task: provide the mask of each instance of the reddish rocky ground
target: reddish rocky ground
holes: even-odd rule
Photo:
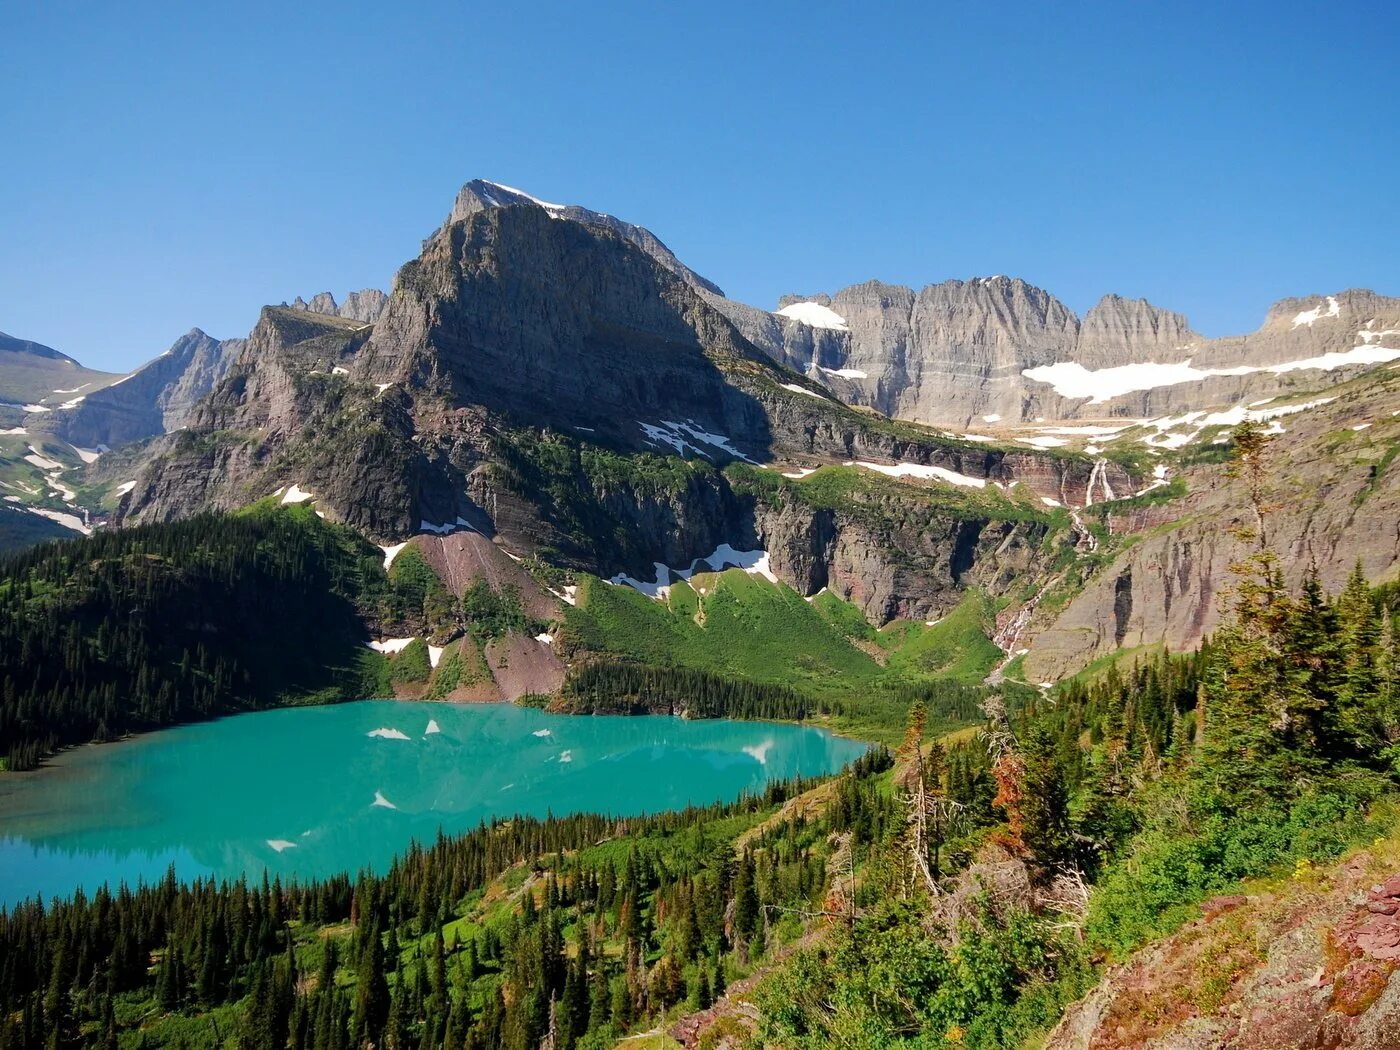
[[[1384,1050],[1400,1047],[1400,982],[1392,978],[1400,962],[1400,842],[1385,840],[1331,868],[1314,869],[1304,864],[1291,878],[1250,885],[1243,895],[1216,898],[1203,906],[1202,917],[1159,944],[1146,948],[1107,974],[1091,994],[1070,1008],[1045,1046],[1059,1050],[1125,1050],[1131,1048],[1278,1050],[1289,1048]]]

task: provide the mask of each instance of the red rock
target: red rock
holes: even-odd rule
[[[1242,895],[1221,895],[1209,899],[1201,905],[1204,918],[1209,921],[1228,911],[1246,903],[1248,898]]]

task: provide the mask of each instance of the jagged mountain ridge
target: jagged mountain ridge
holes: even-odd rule
[[[887,424],[823,394],[868,407],[871,391],[897,414],[917,414],[922,398],[958,424],[1165,414],[1339,381],[1361,369],[1259,372],[1268,365],[1396,343],[1396,301],[1362,291],[1276,303],[1260,332],[1231,340],[1201,340],[1183,317],[1141,301],[1107,296],[1081,319],[1043,289],[1006,277],[947,282],[919,291],[869,281],[833,296],[785,297],[777,315],[727,300],[645,229],[583,208],[553,204],[479,180],[463,187],[446,222],[400,273],[391,296],[354,292],[341,305],[328,293],[269,310],[182,433],[158,438],[119,509],[120,520],[170,520],[204,507],[233,508],[293,485],[316,494],[318,508],[382,541],[398,541],[428,525],[470,524],[508,547],[589,571],[643,573],[654,563],[682,566],[724,544],[768,549],[776,575],[806,595],[826,586],[855,601],[875,620],[936,614],[972,581],[999,595],[1045,568],[1029,551],[1051,534],[1044,525],[1010,526],[983,508],[965,525],[945,510],[911,531],[908,499],[888,496],[875,525],[859,506],[816,508],[736,489],[726,473],[691,472],[678,490],[590,473],[575,463],[568,479],[536,477],[540,464],[519,460],[523,433],[541,436],[550,455],[683,453],[696,460],[815,464],[864,460],[903,463],[986,486],[1026,484],[1043,503],[1078,508],[1160,486],[1174,470],[1161,465],[1150,485],[1130,456],[1114,460],[944,439],[936,432]],[[1147,570],[1131,575],[1132,585],[1090,586],[1052,623],[1044,610],[1011,606],[1001,640],[1009,646],[1047,638],[1038,668],[1049,676],[1122,644],[1193,644],[1212,621],[1213,578],[1186,580],[1162,598],[1151,588],[1174,577]],[[1088,402],[1023,373],[1072,363],[1090,373],[1143,362],[1222,372]],[[1304,526],[1333,536],[1334,551],[1353,551],[1357,525],[1328,513]],[[544,483],[580,491],[593,517],[581,524],[556,506]],[[1138,611],[1115,623],[1124,592]],[[1200,564],[1205,577],[1225,569],[1213,555]],[[1074,543],[1092,551],[1092,538],[1077,523]],[[562,432],[568,453],[550,443]]]
[[[1275,303],[1257,333],[1211,340],[1192,332],[1185,317],[1143,301],[1107,295],[1081,319],[1049,293],[1017,278],[999,276],[929,285],[920,290],[874,282],[851,286],[832,296],[784,297],[779,306],[799,316],[772,314],[727,301],[719,304],[753,342],[791,367],[825,383],[844,400],[900,418],[962,428],[997,422],[1162,416],[1277,395],[1295,387],[1298,372],[1310,371],[1316,383],[1321,368],[1271,372],[1269,368],[1363,348],[1400,348],[1400,300],[1361,290]],[[1093,375],[1107,369],[1188,363],[1203,375],[1117,374]],[[798,303],[814,303],[828,311],[813,324],[801,319]],[[1366,362],[1342,366],[1336,378],[1354,375]],[[1033,374],[1060,365],[1082,366]]]
[[[630,473],[628,455],[684,451],[699,463],[757,462],[796,456],[904,461],[935,466],[975,487],[1021,483],[1082,502],[1095,467],[1086,458],[978,447],[853,412],[763,356],[689,281],[607,226],[558,219],[526,200],[472,211],[444,225],[399,273],[387,307],[372,330],[299,310],[267,308],[239,362],[179,433],[160,439],[120,510],[123,520],[171,520],[208,506],[230,508],[292,486],[315,495],[318,509],[389,543],[431,526],[461,521],[521,553],[545,550],[566,564],[604,573],[691,562],[723,544],[771,546],[778,574],[806,592],[837,585],[877,618],[937,613],[970,581],[978,550],[1002,555],[1036,541],[1034,527],[1022,537],[987,515],[941,526],[930,518],[924,575],[899,568],[911,555],[898,553],[856,513],[802,512],[738,491],[724,473],[705,467],[659,484]],[[566,488],[593,518],[581,526],[560,510],[559,481],[541,477],[559,456],[618,463],[619,477],[573,467]],[[1129,472],[1113,467],[1115,483],[1132,488]]]
[[[89,381],[77,390],[49,391],[61,397],[40,397],[37,411],[27,413],[27,424],[83,448],[115,447],[179,429],[194,405],[212,391],[246,347],[247,338],[218,339],[195,327],[175,341],[169,349],[126,375],[95,374],[101,381]],[[378,319],[389,299],[385,293],[374,288],[350,292],[340,304],[330,292],[317,293],[309,303],[298,296],[290,308],[370,324]],[[38,344],[22,343],[27,348],[37,347],[48,358],[81,370],[82,366],[66,355]],[[0,382],[19,371],[10,361],[0,355]],[[0,344],[0,354],[11,348]],[[23,341],[2,338],[18,345]]]
[[[165,353],[123,378],[58,410],[43,421],[49,431],[81,448],[114,447],[180,428],[194,405],[211,391],[245,344],[243,339],[218,340],[195,328],[178,339]]]
[[[339,317],[371,324],[378,320],[388,302],[388,295],[379,289],[368,288],[348,293],[343,303],[338,303],[331,292],[320,292],[308,302],[298,296],[290,306],[295,309]]]

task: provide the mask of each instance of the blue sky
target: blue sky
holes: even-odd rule
[[[225,4],[9,3],[0,11],[0,330],[53,345],[96,367],[123,369],[159,352],[193,325],[222,336],[246,334],[262,304],[327,290],[384,286],[447,212],[456,189],[473,176],[497,179],[548,199],[580,203],[648,225],[688,263],[737,297],[770,308],[781,293],[830,290],[871,278],[914,284],[1007,272],[1048,288],[1080,313],[1109,290],[1182,311],[1208,336],[1254,329],[1273,299],[1360,286],[1400,295],[1400,81],[1392,61],[1400,4],[1221,3],[601,3]]]

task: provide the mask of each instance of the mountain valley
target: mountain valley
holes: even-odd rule
[[[3,839],[21,885],[103,871],[104,857],[174,858],[166,879],[0,910],[0,1047],[468,1047],[1181,1046],[1388,1046],[1400,1013],[1392,906],[1400,896],[1400,625],[1400,300],[1357,289],[1278,301],[1254,334],[1207,340],[1182,315],[1110,294],[1080,318],[1048,292],[1006,275],[904,288],[873,281],[760,309],[731,299],[642,226],[474,179],[389,287],[266,305],[248,334],[216,339],[196,327],[135,372],[108,376],[40,344],[0,338],[0,810],[16,806],[35,839]],[[82,798],[102,798],[104,764],[76,748],[228,715],[240,749],[218,767],[259,777],[261,806],[276,816],[281,790],[326,794],[371,839],[391,820],[428,822],[351,855],[377,859],[356,877],[311,852],[323,827],[243,828],[238,843],[200,832],[198,857],[110,837],[126,827],[45,825],[43,777]],[[687,798],[676,755],[629,723],[627,751],[562,747],[560,715],[624,715],[747,720],[712,732],[725,746],[684,759],[730,793]],[[352,728],[354,801],[340,799],[340,742],[278,738],[277,764],[315,753],[327,771],[299,783],[257,751],[264,718],[316,726],[318,705],[375,698],[337,711]],[[458,746],[442,726],[490,725],[493,711],[519,730],[423,774],[411,749]],[[821,764],[783,764],[765,722],[802,722],[783,738],[826,741]],[[430,837],[447,779],[472,791],[472,820]],[[643,769],[613,816],[579,811],[621,797],[616,770]],[[387,778],[425,775],[411,805]],[[437,709],[443,700],[544,709]],[[485,759],[509,749],[509,781]]]

